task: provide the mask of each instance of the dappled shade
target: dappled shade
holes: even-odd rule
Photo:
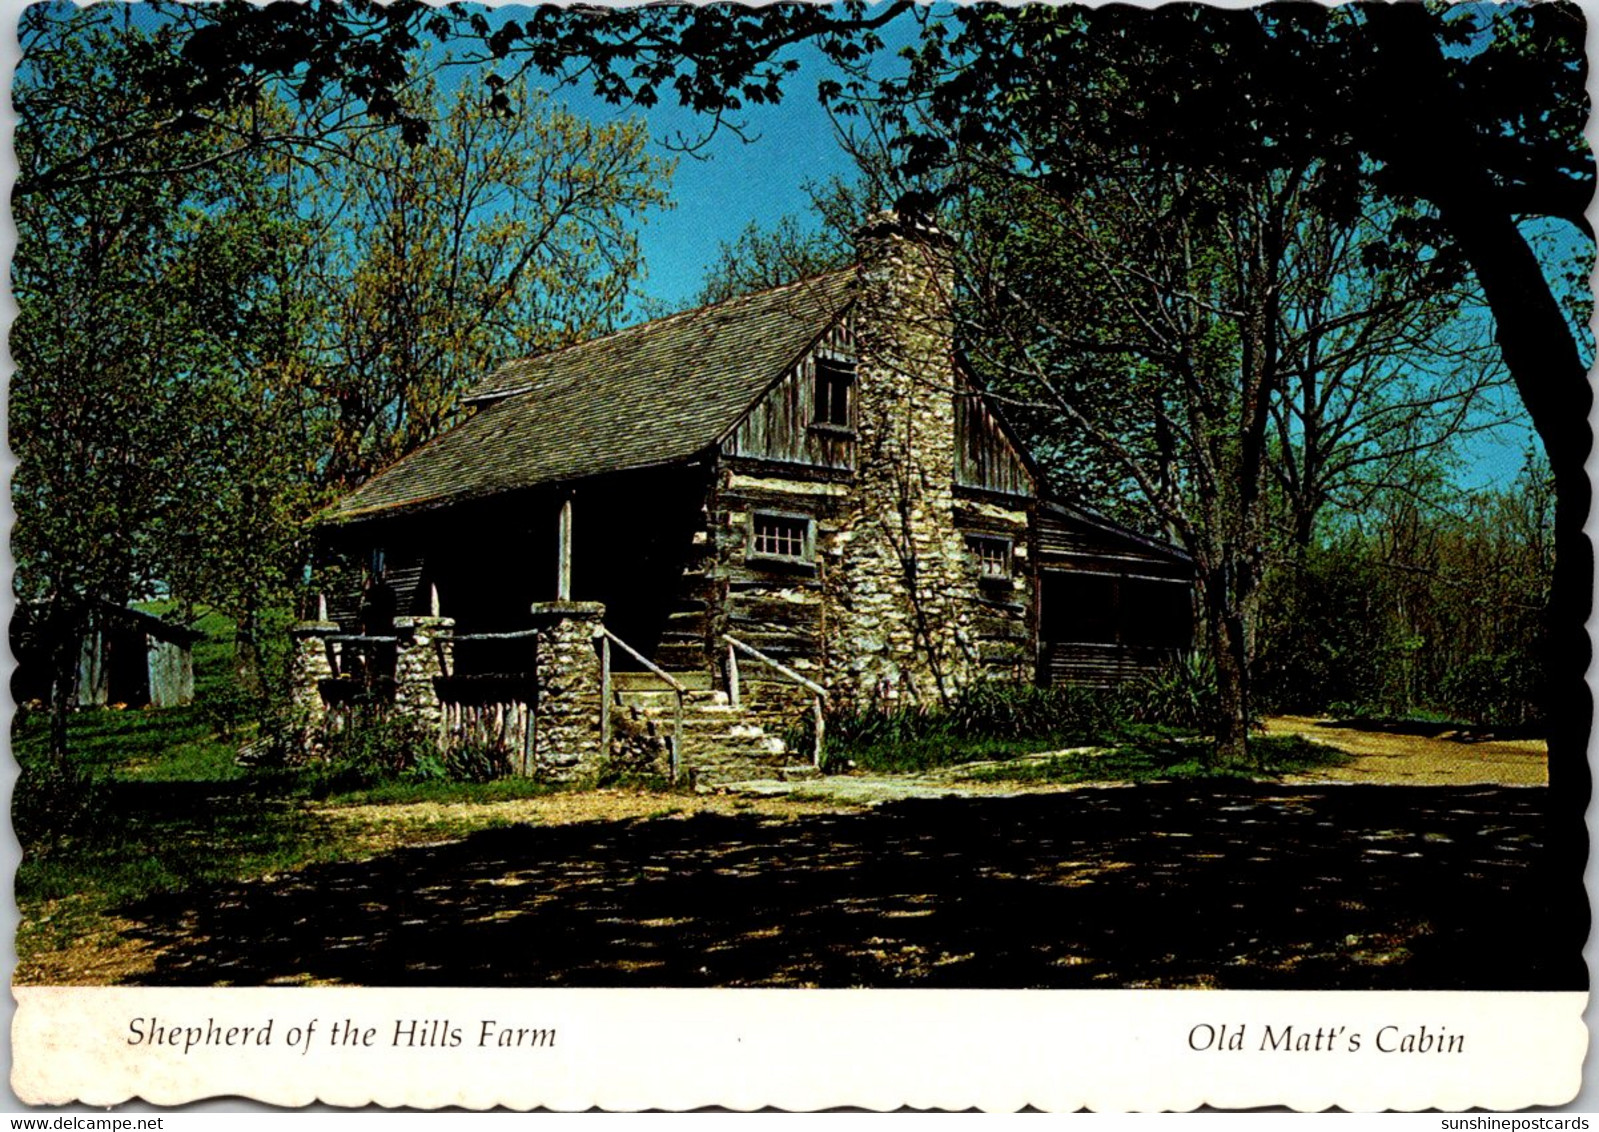
[[[450,844],[396,851],[363,863],[315,866],[287,876],[166,896],[121,910],[161,952],[145,982],[169,985],[329,982],[373,985],[975,987],[1120,987],[1574,989],[1587,985],[1580,954],[1559,952],[1547,895],[1543,789],[1164,785],[1016,797],[909,801],[864,814],[818,814],[784,820],[750,814],[496,829]]]

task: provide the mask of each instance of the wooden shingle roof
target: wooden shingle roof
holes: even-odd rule
[[[845,310],[856,271],[849,268],[778,288],[677,314],[561,350],[508,363],[471,390],[465,400],[483,405],[475,414],[372,477],[322,515],[322,522],[342,523],[400,510],[445,505],[501,492],[686,460],[714,445]]]

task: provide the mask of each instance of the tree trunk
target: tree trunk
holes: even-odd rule
[[[1217,628],[1217,638],[1213,645],[1215,660],[1220,715],[1216,740],[1216,763],[1222,766],[1243,766],[1248,760],[1249,678],[1242,618],[1235,616],[1224,616]]]
[[[1205,611],[1206,639],[1215,669],[1218,701],[1213,766],[1242,766],[1248,762],[1250,655],[1248,628],[1248,609],[1240,602],[1237,582],[1237,564],[1224,556],[1221,565],[1201,569],[1199,579]]]
[[[1550,792],[1555,805],[1566,807],[1566,820],[1553,825],[1550,841],[1559,862],[1572,863],[1573,892],[1579,899],[1587,832],[1581,818],[1593,783],[1586,753],[1593,702],[1584,678],[1592,650],[1584,625],[1592,608],[1593,553],[1583,529],[1592,496],[1584,466],[1592,443],[1587,418],[1593,396],[1576,342],[1537,260],[1496,193],[1435,38],[1436,20],[1421,5],[1369,5],[1366,13],[1389,38],[1397,65],[1387,70],[1383,95],[1413,109],[1396,117],[1391,161],[1398,181],[1435,204],[1456,243],[1475,272],[1495,318],[1497,342],[1523,402],[1544,445],[1555,483],[1555,555],[1549,607],[1550,643],[1548,694]],[[1572,941],[1579,956],[1587,921],[1585,898],[1573,902]]]
[[[51,600],[46,622],[51,646],[52,677],[50,691],[49,753],[58,764],[65,765],[69,751],[68,725],[78,690],[81,656],[87,622],[74,604],[58,600]]]

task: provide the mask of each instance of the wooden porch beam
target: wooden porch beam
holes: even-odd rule
[[[557,590],[557,601],[571,601],[571,581],[572,501],[569,497],[563,500],[560,512],[558,537]]]

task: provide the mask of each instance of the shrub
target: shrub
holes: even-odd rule
[[[1440,694],[1448,711],[1479,726],[1519,726],[1541,722],[1544,690],[1540,666],[1523,656],[1499,653],[1474,655],[1450,671],[1441,682]]]
[[[1173,661],[1158,671],[1124,685],[1114,696],[1116,714],[1125,721],[1199,732],[1203,734],[1216,734],[1220,725],[1220,699],[1214,666],[1209,659],[1196,652]]]
[[[230,682],[212,687],[199,699],[199,707],[204,717],[222,739],[229,740],[249,722],[262,715],[260,697],[253,696],[236,683]]]
[[[455,781],[475,783],[484,783],[509,776],[513,768],[510,753],[503,747],[494,745],[468,744],[452,750],[446,755],[442,765],[444,776]]]
[[[104,831],[104,822],[109,811],[106,787],[84,768],[53,758],[45,758],[23,768],[14,789],[12,804],[13,829],[22,847],[33,849],[56,843],[66,838]]]
[[[378,715],[361,720],[339,731],[324,734],[326,765],[322,772],[330,788],[338,790],[364,789],[400,778],[430,758],[437,760],[435,741],[428,732],[411,719],[396,715]]]
[[[828,718],[826,752],[829,768],[851,760],[878,770],[901,771],[997,756],[1042,743],[1079,744],[1097,741],[1116,721],[1103,692],[1077,687],[1045,687],[992,681],[969,686],[942,708],[915,704],[890,711],[858,710],[831,713]],[[808,719],[785,737],[791,749],[809,749],[813,729]]]

